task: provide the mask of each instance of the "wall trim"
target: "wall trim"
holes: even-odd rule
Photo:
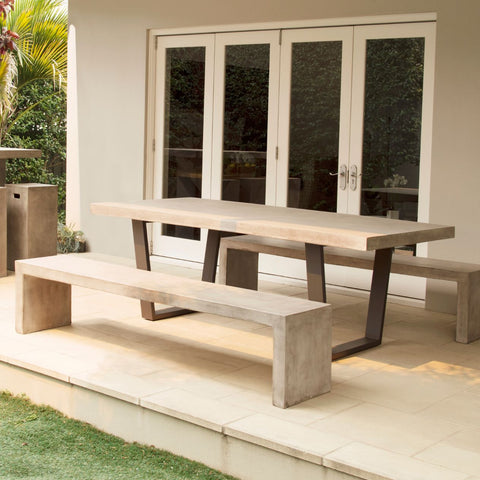
[[[344,26],[351,26],[385,24],[425,22],[433,22],[437,20],[437,15],[434,11],[425,13],[386,15],[356,17],[330,18],[307,20],[302,20],[267,22],[240,24],[215,25],[192,27],[178,27],[159,29],[152,29],[149,31],[151,36],[178,35],[212,33],[235,32],[259,30],[271,30],[305,28],[314,28]]]

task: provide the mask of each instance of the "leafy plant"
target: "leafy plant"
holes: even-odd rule
[[[62,6],[62,0],[17,0],[13,11],[13,1],[0,0],[0,6],[4,6],[0,23],[2,30],[0,37],[0,42],[5,48],[0,63],[0,145],[5,135],[19,119],[16,108],[17,96],[25,86],[37,80],[50,80],[59,88],[66,89],[67,55],[67,11]]]
[[[86,240],[83,232],[75,229],[71,226],[69,226],[59,223],[57,229],[57,253],[75,253],[84,252],[86,248]]]

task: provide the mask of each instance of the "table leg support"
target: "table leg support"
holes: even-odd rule
[[[305,244],[305,252],[307,276],[308,299],[325,303],[326,299],[325,268],[324,263],[324,248],[322,245],[308,244]]]
[[[202,281],[215,283],[217,266],[220,247],[220,242],[223,237],[232,236],[237,236],[238,234],[230,232],[212,230],[208,230],[207,240],[204,259],[204,263],[202,275]]]
[[[389,280],[393,250],[392,248],[376,250],[375,256],[370,295],[365,335],[366,336],[361,338],[335,346],[332,352],[332,359],[336,360],[381,344],[382,338]]]
[[[135,251],[136,265],[138,269],[151,270],[149,251],[148,245],[147,222],[138,220],[132,220],[132,225]],[[154,303],[146,301],[141,301],[141,313],[143,318],[149,320],[153,321],[191,313],[193,311],[176,307],[172,307],[156,310]]]
[[[216,271],[221,237],[222,239],[222,232],[214,230],[209,230],[208,233],[204,259],[204,263],[202,275],[202,281],[210,282],[215,284],[216,275]]]

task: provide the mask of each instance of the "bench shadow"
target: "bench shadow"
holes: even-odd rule
[[[101,317],[99,318],[90,318],[87,323],[78,322],[66,327],[60,327],[65,331],[74,336],[92,340],[92,342],[102,342],[115,347],[132,349],[138,354],[156,358],[159,362],[173,359],[182,366],[195,369],[195,359],[202,359],[225,365],[242,367],[252,364],[272,365],[271,353],[268,358],[245,351],[240,348],[234,348],[230,345],[222,345],[220,338],[214,344],[160,331],[145,331],[144,327],[131,326]],[[248,332],[255,335],[255,332]]]

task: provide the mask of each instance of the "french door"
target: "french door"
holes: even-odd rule
[[[435,27],[433,23],[279,30],[164,37],[158,37],[156,103],[155,197],[191,196],[414,220],[427,221],[429,185]],[[155,227],[153,254],[200,261],[203,253],[205,231],[163,225]],[[328,283],[359,288],[369,288],[370,273],[329,266],[327,273]],[[296,277],[304,276],[304,264],[266,256],[259,265],[262,271]],[[398,280],[392,277],[390,293],[423,298],[424,280]],[[426,253],[409,246],[405,246],[403,254]]]
[[[253,32],[164,37],[158,37],[157,56],[155,179],[154,195],[158,198],[184,197],[188,196],[256,203],[275,203],[275,161],[278,112],[279,58],[280,50],[278,30]],[[170,256],[197,261],[202,261],[207,233],[196,229],[166,225],[154,225],[153,254]]]
[[[336,212],[347,212],[346,174],[340,176],[339,165],[348,164],[349,154],[352,68],[353,30],[349,27],[284,31],[282,38],[282,65],[279,107],[279,154],[276,205]]]

